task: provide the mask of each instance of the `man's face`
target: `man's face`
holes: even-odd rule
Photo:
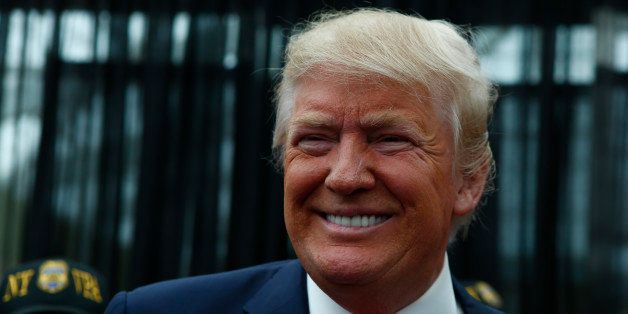
[[[384,79],[374,80],[354,79],[340,80],[318,79],[311,76],[299,80],[295,90],[295,105],[289,129],[284,162],[285,176],[285,222],[294,248],[304,267],[317,283],[360,285],[384,281],[409,279],[418,273],[429,273],[432,278],[440,271],[447,243],[452,215],[461,213],[455,210],[461,182],[453,172],[453,134],[425,93],[411,93],[400,85]]]

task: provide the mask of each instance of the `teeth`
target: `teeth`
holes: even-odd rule
[[[361,227],[361,216],[353,216],[351,219],[351,226],[354,227]]]
[[[368,227],[376,225],[382,223],[389,218],[385,216],[375,215],[358,215],[350,217],[349,216],[345,216],[326,214],[326,220],[331,222],[335,224],[347,227]]]
[[[340,224],[344,226],[350,226],[351,222],[350,223],[350,218],[346,216],[342,216],[344,217],[341,217]]]

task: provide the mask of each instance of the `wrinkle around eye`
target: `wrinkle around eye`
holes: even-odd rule
[[[334,141],[325,137],[321,136],[312,135],[310,136],[305,136],[297,141],[296,146],[302,151],[307,154],[316,156],[323,155],[330,151],[333,147]]]
[[[374,140],[371,144],[373,148],[385,154],[393,154],[399,152],[410,150],[420,146],[419,144],[412,140],[403,136],[393,135],[386,135]]]
[[[373,144],[375,149],[380,152],[386,154],[393,154],[414,149],[417,147],[412,143],[408,141],[400,141],[398,142],[379,142]]]

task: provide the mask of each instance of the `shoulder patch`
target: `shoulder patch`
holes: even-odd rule
[[[494,288],[487,283],[483,281],[478,281],[465,285],[465,289],[467,293],[477,300],[483,303],[498,309],[502,308],[503,304],[503,301],[501,297]]]

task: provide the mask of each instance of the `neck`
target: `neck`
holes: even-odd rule
[[[442,270],[443,269],[444,257],[442,256],[429,263],[431,265],[422,265],[421,269],[401,277],[395,278],[389,278],[386,276],[374,282],[358,285],[337,284],[324,280],[318,280],[317,283],[322,290],[336,302],[344,308],[352,313],[392,313],[397,312],[421,297],[433,284]],[[397,273],[393,268],[389,273]]]

